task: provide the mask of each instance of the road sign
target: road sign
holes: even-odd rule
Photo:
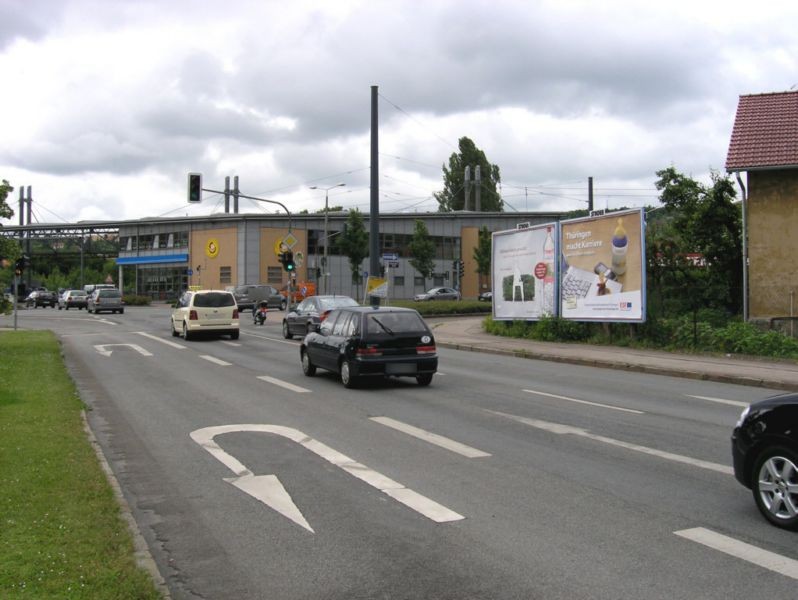
[[[398,253],[384,253],[382,256],[383,261],[395,261],[399,259]]]

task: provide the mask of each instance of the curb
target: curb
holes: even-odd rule
[[[104,455],[101,447],[88,422],[84,409],[81,414],[84,430],[111,487],[120,509],[120,515],[127,525],[133,539],[135,563],[150,575],[156,588],[165,600],[171,600],[169,588],[161,574],[145,540],[133,516],[132,511],[122,492],[121,487]]]

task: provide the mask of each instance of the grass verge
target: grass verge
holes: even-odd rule
[[[58,342],[51,332],[5,331],[0,333],[0,508],[0,598],[153,599],[161,598],[149,575],[137,566],[133,557],[133,542],[112,491],[83,429],[81,414],[83,405],[63,363]]]

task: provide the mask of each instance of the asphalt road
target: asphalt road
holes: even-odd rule
[[[98,315],[42,309],[20,312],[20,326],[53,329],[62,340],[67,363],[89,408],[89,420],[174,598],[321,598],[662,599],[794,598],[798,571],[797,535],[771,527],[757,513],[750,493],[731,476],[729,435],[744,403],[771,395],[770,390],[440,349],[440,371],[430,387],[419,387],[409,378],[347,391],[330,373],[307,379],[300,370],[297,340],[283,340],[279,333],[280,312],[271,312],[264,328],[243,317],[241,340],[213,339],[188,342],[169,336],[168,309],[128,307],[124,315]]]

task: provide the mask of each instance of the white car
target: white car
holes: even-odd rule
[[[181,335],[187,341],[203,333],[211,333],[219,335],[228,335],[234,340],[239,338],[239,313],[235,298],[231,292],[218,290],[201,290],[186,292],[181,296],[171,314],[171,327],[172,335],[176,337]]]

